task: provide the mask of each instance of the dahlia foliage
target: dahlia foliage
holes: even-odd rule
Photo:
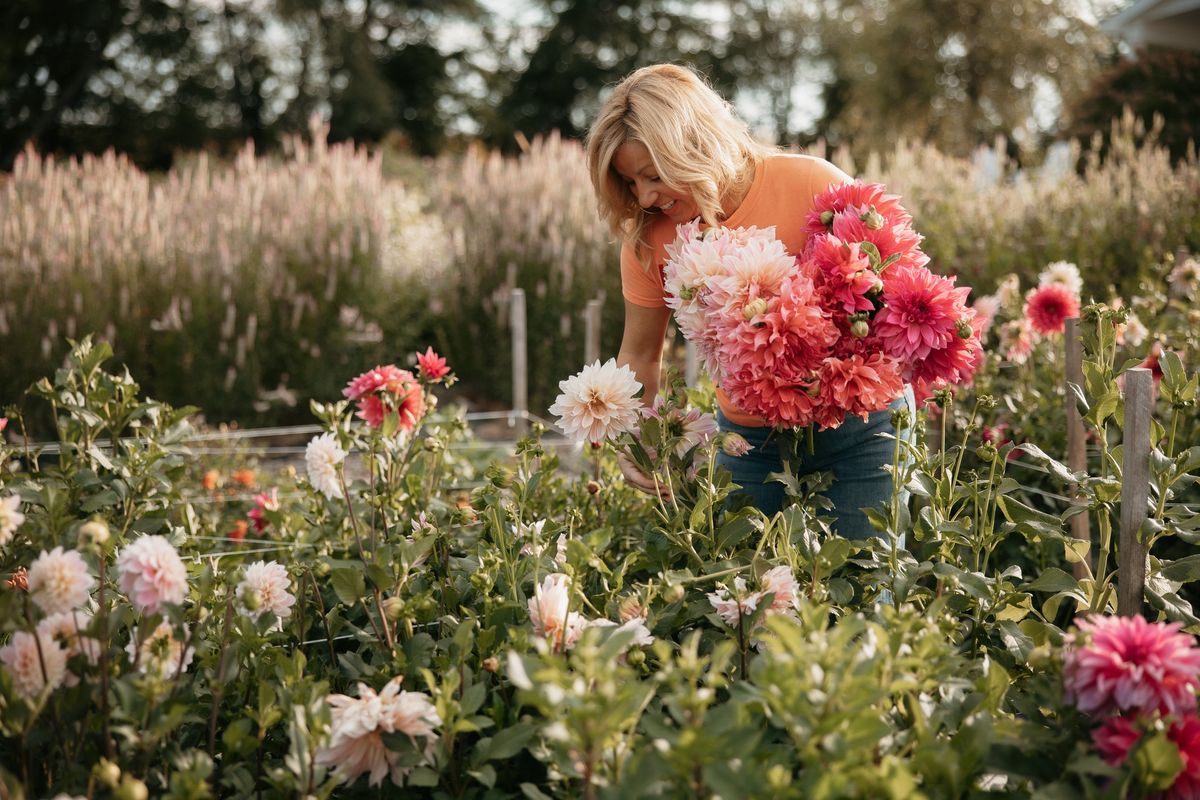
[[[810,236],[802,252],[792,256],[775,236],[774,229],[702,229],[698,220],[679,226],[663,275],[668,302],[685,337],[696,344],[705,367],[737,406],[778,426],[835,428],[851,413],[862,416],[887,407],[910,382],[921,397],[939,386],[968,382],[982,361],[978,313],[965,304],[969,289],[929,270],[909,213],[881,185],[856,182],[835,187],[817,196],[806,223]]]

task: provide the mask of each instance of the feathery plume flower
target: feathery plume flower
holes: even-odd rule
[[[183,603],[187,590],[187,571],[176,550],[165,537],[154,535],[144,535],[123,548],[117,556],[118,586],[129,598],[132,605],[143,614],[153,614],[158,612],[162,604],[167,603],[177,605]]]
[[[598,361],[584,367],[581,372],[559,383],[560,392],[549,411],[557,417],[560,426],[568,436],[582,442],[600,443],[621,433],[635,430],[641,405],[636,395],[642,386],[629,366],[618,366],[613,358],[602,364]]]
[[[242,612],[255,621],[265,612],[271,612],[277,619],[276,628],[281,627],[281,621],[289,617],[296,598],[290,592],[290,580],[285,567],[275,561],[267,562],[261,560],[248,565],[245,569],[243,580],[237,585],[236,594]]]
[[[388,414],[398,414],[399,430],[410,431],[425,413],[423,389],[412,373],[392,365],[375,367],[351,380],[343,391],[344,396],[358,404],[357,416],[366,421],[371,428],[379,428]]]
[[[416,356],[420,373],[428,382],[438,382],[450,372],[445,358],[438,355],[430,345],[424,353],[417,352]]]
[[[392,678],[379,694],[361,682],[357,687],[357,698],[341,694],[330,695],[326,701],[331,709],[331,731],[329,743],[317,750],[316,763],[331,768],[341,782],[350,783],[367,773],[369,786],[379,785],[388,775],[394,784],[401,786],[411,767],[402,763],[402,754],[388,749],[382,738],[383,733],[402,733],[423,751],[422,763],[427,763],[438,737],[435,731],[441,720],[434,705],[424,693],[400,691],[402,677]]]
[[[1033,288],[1026,296],[1025,315],[1035,332],[1044,335],[1063,332],[1065,325],[1065,320],[1070,317],[1079,317],[1080,307],[1078,296],[1062,284],[1052,283]]]
[[[1180,632],[1181,623],[1149,623],[1142,617],[1111,617],[1095,615],[1076,620],[1080,633],[1070,635],[1064,657],[1064,681],[1067,698],[1085,713],[1098,716],[1118,711],[1149,713],[1156,711],[1175,714],[1196,709],[1196,692],[1200,685],[1200,651],[1192,636]]]
[[[48,553],[44,550],[32,563],[28,572],[29,591],[34,602],[47,614],[70,611],[86,603],[90,596],[90,592],[95,583],[86,563],[76,550],[65,551],[60,545]]]
[[[9,671],[15,691],[24,698],[35,699],[48,687],[51,692],[62,684],[66,675],[67,653],[48,632],[38,631],[36,635],[25,631],[16,631],[7,645],[0,647],[0,661]]]
[[[25,516],[20,510],[20,497],[14,494],[0,498],[0,546],[7,545],[12,539],[15,532],[25,520]]]
[[[139,656],[137,647],[138,633],[137,628],[132,628],[130,641],[124,648],[132,663],[136,660],[138,672],[145,676],[157,678],[161,680],[169,680],[186,672],[194,658],[194,647],[183,648],[188,636],[188,630],[185,624],[182,629],[182,640],[176,638],[174,628],[170,622],[164,621],[158,624],[153,632],[142,642]]]
[[[1056,261],[1048,264],[1038,276],[1038,286],[1045,286],[1051,284],[1058,284],[1067,288],[1074,296],[1079,297],[1083,289],[1083,282],[1078,266],[1074,263],[1063,261]]]
[[[305,457],[308,479],[311,485],[330,499],[337,499],[343,497],[342,489],[338,471],[338,467],[346,457],[347,453],[339,445],[336,436],[332,433],[326,433],[313,438],[306,447]]]
[[[535,587],[535,596],[528,601],[528,607],[535,635],[550,639],[556,650],[567,649],[575,644],[582,632],[585,622],[584,618],[578,612],[569,612],[570,600],[570,579],[567,574],[555,573],[546,576],[540,586]]]

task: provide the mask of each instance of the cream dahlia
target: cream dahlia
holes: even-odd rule
[[[158,624],[153,632],[142,642],[139,655],[137,646],[138,634],[137,628],[132,629],[131,634],[132,638],[125,648],[131,662],[136,662],[139,674],[163,680],[170,680],[186,672],[193,660],[194,648],[190,647],[185,648],[184,643],[188,637],[188,630],[186,624],[182,629],[182,639],[176,638],[174,629],[171,623],[165,621]]]
[[[39,696],[47,687],[52,691],[62,684],[66,674],[67,653],[48,632],[40,631],[35,635],[25,631],[16,631],[7,645],[0,647],[0,661],[8,670],[11,676],[14,690],[23,697],[33,699]]]
[[[585,367],[580,373],[558,384],[561,391],[549,411],[557,417],[560,426],[568,436],[580,441],[598,443],[634,429],[637,424],[641,404],[637,396],[642,386],[629,366],[618,366],[613,358],[602,364],[598,361]]]
[[[76,550],[64,551],[60,545],[48,553],[44,551],[31,565],[28,571],[29,592],[34,602],[47,614],[71,611],[87,602],[95,582],[86,563]]]
[[[256,621],[264,612],[269,612],[276,617],[276,627],[281,627],[281,621],[289,617],[296,598],[289,592],[290,582],[286,568],[275,561],[267,562],[261,560],[246,566],[243,579],[236,588],[236,595],[243,613]]]
[[[335,435],[331,433],[326,433],[312,439],[306,447],[305,457],[308,479],[311,485],[331,500],[343,497],[342,488],[338,468],[345,458],[347,454],[340,446]]]
[[[20,497],[14,494],[0,498],[0,546],[7,545],[11,540],[15,532],[24,521],[26,516],[20,511]]]

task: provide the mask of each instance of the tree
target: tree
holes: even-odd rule
[[[1186,157],[1190,144],[1200,144],[1200,53],[1166,49],[1152,49],[1139,52],[1135,59],[1121,59],[1097,78],[1095,82],[1071,108],[1069,134],[1087,141],[1098,134],[1104,140],[1110,135],[1112,121],[1122,115],[1125,108],[1129,108],[1135,116],[1151,123],[1156,115],[1162,118],[1163,126],[1157,135],[1158,141],[1169,149],[1172,159],[1178,160]]]
[[[1112,49],[1107,37],[1082,20],[1070,0],[1011,0],[1001,3],[985,0],[826,0],[813,9],[813,22],[821,41],[821,53],[831,73],[825,88],[826,110],[819,127],[830,140],[850,143],[860,150],[888,148],[900,136],[932,141],[946,151],[963,154],[1001,134],[1031,143],[1054,124],[1045,120],[1044,105],[1076,96],[1098,70],[1103,53]]]

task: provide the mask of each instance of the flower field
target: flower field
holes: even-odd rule
[[[972,385],[936,391],[896,444],[900,493],[869,513],[877,538],[851,542],[830,532],[817,476],[780,475],[794,503],[773,518],[730,501],[729,474],[714,468],[716,448],[739,451],[711,425],[712,389],[670,380],[651,414],[637,414],[636,385],[605,364],[566,380],[553,412],[581,439],[584,470],[566,469],[538,426],[501,460],[471,461],[460,446],[472,436],[459,412],[438,407],[457,365],[430,348],[338,376],[339,389],[309,408],[321,427],[297,467],[272,473],[254,461],[206,461],[190,444],[192,410],[150,401],[103,343],[86,338],[3,419],[13,434],[36,412],[54,420],[56,452],[3,445],[0,472],[0,778],[5,797],[530,797],[1194,797],[1200,790],[1200,653],[1194,583],[1200,576],[1200,463],[1195,295],[1200,266],[1166,254],[1134,298],[1083,304],[1077,268],[1049,262],[1036,278],[1008,276],[974,302],[985,356]],[[1117,617],[1126,370],[1142,363],[1155,371],[1143,617]],[[1064,317],[1077,312],[1083,334],[1083,382],[1064,385]],[[1088,437],[1086,471],[1065,465],[1067,402],[1079,408]],[[622,480],[616,458],[636,443],[638,462],[666,491],[643,495]],[[1070,536],[1069,525],[1083,515],[1092,528],[1090,553]]]

